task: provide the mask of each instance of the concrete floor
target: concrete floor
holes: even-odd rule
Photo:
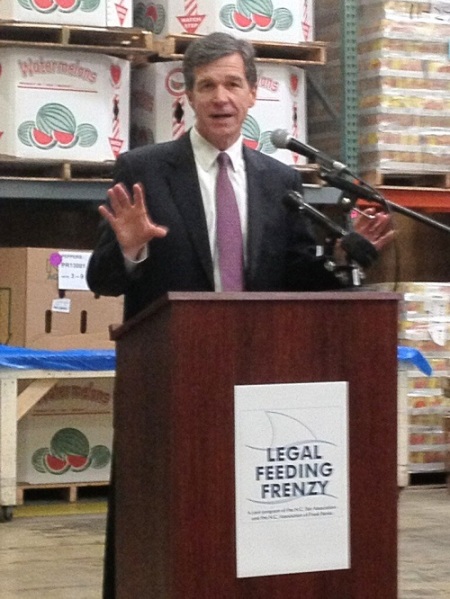
[[[19,508],[10,522],[0,523],[0,599],[100,599],[105,522],[105,509],[87,506],[72,506],[73,514],[67,516],[67,509],[63,515],[22,515]],[[400,492],[399,503],[399,599],[450,599],[450,495],[446,488],[422,487],[410,487]],[[50,510],[43,508],[43,514]],[[90,509],[95,513],[86,513]]]

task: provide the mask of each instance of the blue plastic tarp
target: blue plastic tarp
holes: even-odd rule
[[[51,370],[65,370],[96,371],[115,370],[116,363],[115,350],[97,350],[85,349],[63,350],[46,350],[25,348],[12,346],[0,345],[0,367],[26,369]],[[399,345],[397,354],[398,360],[409,362],[427,375],[431,375],[432,369],[428,361],[418,349]]]
[[[430,364],[423,354],[418,350],[414,348],[405,346],[399,346],[397,353],[398,360],[406,361],[415,366],[424,373],[428,376],[432,374],[432,368]]]
[[[0,367],[9,368],[39,370],[103,371],[115,370],[116,364],[115,350],[98,350],[84,349],[62,350],[46,350],[25,348],[12,346],[0,345]]]

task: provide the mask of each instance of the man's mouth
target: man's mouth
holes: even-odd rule
[[[229,113],[216,113],[218,114],[213,114],[211,115],[213,120],[221,121],[222,120],[226,120],[230,118],[232,118],[233,115]]]

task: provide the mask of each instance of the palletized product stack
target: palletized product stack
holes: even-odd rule
[[[448,44],[450,36],[450,2],[433,2],[406,0],[360,0],[356,26],[357,49],[355,58],[359,88],[356,98],[344,108],[344,95],[347,75],[354,76],[353,64],[354,50],[346,47],[347,41],[343,36],[342,3],[337,0],[316,0],[315,7],[316,36],[329,43],[327,65],[313,76],[318,85],[319,94],[309,90],[308,103],[308,131],[310,143],[337,158],[342,157],[346,133],[340,129],[345,110],[359,124],[358,169],[361,176],[381,174],[370,179],[379,183],[395,175],[409,176],[420,175],[440,176],[447,173],[450,159],[450,74]]]
[[[450,158],[450,70],[448,58],[448,41],[450,37],[449,2],[434,3],[418,1],[391,1],[361,0],[358,54],[360,85],[360,168],[362,172],[430,174],[447,172]]]
[[[342,25],[340,21],[341,0],[315,0],[314,9],[315,30],[319,39],[327,43],[327,60],[324,66],[311,72],[312,79],[320,93],[314,92],[314,85],[309,85],[307,91],[307,111],[308,133],[309,142],[314,146],[333,157],[338,158],[342,156],[342,145],[343,133],[340,126],[343,113],[343,77],[341,57],[342,32]]]
[[[94,40],[96,34],[93,27],[102,28],[130,29],[133,20],[131,0],[27,0],[17,2],[7,1],[0,4],[0,19],[10,24],[11,46],[0,49],[0,156],[12,158],[98,162],[115,160],[119,153],[127,150],[129,141],[129,87],[130,61],[101,53],[92,52],[92,43],[89,52],[76,51],[67,43],[51,43],[34,47],[33,42],[40,43],[48,33],[46,26],[84,27]],[[16,23],[19,41],[24,35],[30,48],[23,48],[17,41],[12,27]]]
[[[417,371],[408,372],[409,450],[409,473],[444,472],[445,455],[447,449],[444,430],[444,417],[450,408],[450,398],[446,392],[446,380],[450,373],[450,283],[401,283],[398,290],[403,293],[399,332],[399,344],[419,349],[428,360],[432,368],[432,374],[428,377]]]

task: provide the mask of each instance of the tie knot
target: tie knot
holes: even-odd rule
[[[217,162],[220,168],[225,167],[229,167],[227,166],[231,165],[231,160],[229,156],[226,152],[220,152],[217,157]]]

